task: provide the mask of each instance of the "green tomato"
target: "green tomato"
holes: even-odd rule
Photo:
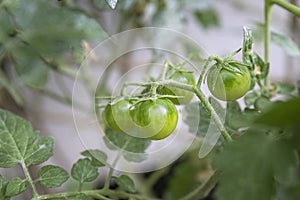
[[[180,98],[169,98],[174,104],[178,105],[182,105],[190,103],[194,95],[194,93],[190,91],[185,90],[178,88],[170,87],[166,86],[159,90],[160,95],[161,94],[168,95],[180,96]],[[195,79],[192,72],[175,71],[175,72],[171,74],[168,78],[178,82],[191,85],[195,85]]]
[[[140,134],[144,137],[150,138],[153,140],[160,140],[165,138],[169,136],[175,129],[177,125],[178,119],[178,113],[176,108],[174,104],[170,100],[166,99],[157,99],[155,100],[148,100],[142,101],[136,104],[134,109],[131,115],[135,123],[139,129]]]
[[[132,103],[127,100],[122,99],[116,102],[107,104],[103,112],[103,117],[106,125],[113,129],[114,130],[120,132],[131,133],[134,128],[134,123],[131,118],[130,111],[133,107],[132,108]]]
[[[207,75],[207,81],[208,87],[213,96],[220,100],[227,101],[233,101],[245,95],[250,88],[251,82],[251,77],[247,67],[244,66],[237,63],[230,63],[230,67],[234,69],[234,70],[229,69],[224,67],[218,68],[220,67],[216,65],[212,66]]]

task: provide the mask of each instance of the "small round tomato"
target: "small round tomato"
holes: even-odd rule
[[[176,108],[174,104],[170,100],[166,99],[157,99],[153,100],[149,99],[149,100],[142,101],[136,104],[134,109],[132,112],[132,117],[139,130],[140,134],[144,137],[150,138],[153,140],[160,140],[165,138],[169,136],[175,129],[177,125],[178,117],[178,113]]]
[[[250,88],[251,82],[251,77],[247,67],[237,63],[232,62],[230,65],[231,69],[222,66],[217,64],[211,67],[211,68],[208,72],[207,77],[207,81],[208,87],[213,96],[221,100],[226,101],[232,101],[237,99],[245,95]]]
[[[164,87],[158,92],[165,95],[169,95],[180,96],[180,98],[169,98],[173,103],[177,105],[181,105],[188,104],[192,99],[194,95],[194,93],[189,91],[178,88],[172,87],[165,86],[167,87]],[[173,72],[168,78],[178,82],[191,85],[195,85],[195,79],[192,72],[178,71]]]
[[[130,115],[130,109],[132,109],[132,103],[127,100],[123,99],[112,103],[107,104],[103,112],[103,117],[105,121],[106,125],[107,125],[111,128],[116,131],[122,131],[120,132],[130,133],[134,128],[134,123],[131,118]]]

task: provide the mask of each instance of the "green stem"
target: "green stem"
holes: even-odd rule
[[[200,185],[190,193],[186,196],[181,199],[182,200],[188,200],[201,199],[207,196],[208,194],[213,188],[216,184],[219,178],[220,173],[219,171],[215,171],[204,183]]]
[[[272,0],[272,3],[277,5],[281,7],[295,15],[295,16],[300,17],[300,8],[284,0]]]
[[[38,199],[39,195],[36,188],[33,180],[32,179],[28,169],[25,163],[25,161],[22,161],[21,164],[23,171],[27,181],[28,181],[29,185],[32,190],[33,195],[33,199]]]
[[[265,28],[264,49],[264,56],[266,64],[269,64],[269,53],[270,35],[270,26],[272,10],[272,1],[270,0],[265,0]],[[264,84],[267,89],[269,88],[269,80],[267,75],[266,78],[264,80]]]
[[[221,132],[222,135],[227,142],[229,142],[233,141],[233,140],[227,131],[223,123],[220,119],[218,115],[208,100],[202,92],[197,86],[194,86],[193,88],[195,93],[199,99],[203,104],[204,106],[211,115],[215,123]]]
[[[102,197],[105,196],[109,196],[127,199],[129,198],[145,200],[158,200],[158,199],[146,197],[142,195],[137,194],[133,194],[121,191],[115,190],[107,190],[102,189],[98,190],[87,190],[79,192],[67,192],[52,194],[41,195],[38,199],[40,200],[57,199],[64,199],[67,197],[71,197],[75,196],[79,194],[84,194],[88,196],[91,196],[98,199],[106,199]]]

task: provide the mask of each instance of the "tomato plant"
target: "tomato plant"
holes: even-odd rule
[[[215,64],[217,65],[212,66],[208,73],[207,78],[207,84],[209,89],[213,96],[221,100],[228,101],[232,101],[237,99],[245,95],[250,88],[251,83],[251,79],[250,74],[248,68],[238,63],[232,62],[225,66],[219,64]]]
[[[165,138],[169,136],[175,129],[177,124],[178,118],[178,114],[176,108],[170,100],[166,99],[156,99],[154,100],[148,100],[142,101],[136,104],[135,107],[132,111],[132,117],[134,121],[139,127],[141,134],[154,140],[160,140]]]
[[[186,23],[192,16],[203,27],[218,26],[218,13],[207,1],[180,1],[142,0],[136,1],[100,0],[78,1],[74,0],[50,2],[46,0],[32,1],[12,1],[2,0],[0,4],[0,107],[0,199],[7,200],[15,198],[37,200],[60,199],[64,200],[119,199],[154,200],[160,199],[177,200],[213,199],[220,200],[300,200],[299,158],[300,140],[300,81],[292,83],[291,73],[288,81],[277,82],[275,76],[271,78],[269,71],[280,64],[270,59],[270,41],[282,47],[290,57],[300,56],[300,46],[283,33],[279,33],[270,25],[274,5],[291,13],[291,34],[299,35],[296,17],[300,17],[300,8],[291,1],[279,0],[264,0],[264,22],[254,24],[251,28],[243,27],[243,40],[241,48],[223,57],[216,55],[206,55],[194,44],[189,44],[187,37],[183,40],[174,39],[171,35],[155,34],[163,30],[159,26],[177,28],[188,29]],[[77,116],[73,115],[76,129],[82,126],[93,128],[104,125],[83,147],[88,148],[91,142],[95,142],[96,149],[85,149],[79,153],[81,157],[72,164],[60,162],[69,159],[68,148],[74,153],[76,149],[71,146],[74,136],[61,139],[65,134],[41,137],[33,127],[43,127],[39,123],[47,120],[35,121],[30,112],[36,108],[26,109],[30,98],[42,95],[69,106],[79,113],[82,124],[77,124]],[[140,50],[136,44],[142,43],[138,34],[131,34],[128,40],[123,33],[134,33],[125,29],[152,26],[141,30],[148,36],[144,38],[149,52],[135,56],[122,48],[131,46],[136,50]],[[148,58],[148,53],[151,57],[142,80],[131,82],[138,75],[123,77],[135,63],[131,59],[138,57],[139,64]],[[179,146],[191,137],[192,142],[174,163],[166,166],[167,158],[176,154]],[[105,47],[101,55],[96,55],[96,51],[91,51],[94,42],[104,41],[113,44],[112,53]],[[78,89],[80,93],[79,99],[70,95],[69,81],[82,84]],[[63,159],[56,160],[58,155],[54,148],[54,138],[62,141]],[[252,30],[263,39],[264,56],[260,56],[253,44],[260,42]],[[94,77],[97,70],[105,71],[100,84]],[[130,171],[132,166],[147,172],[155,168],[153,172],[144,174]],[[122,51],[122,59],[106,62],[106,56],[114,59]],[[115,86],[115,78],[120,75],[122,86]],[[34,126],[27,120],[13,113],[19,113],[35,122]],[[81,143],[91,133],[85,129],[84,136],[79,138]],[[161,158],[159,154],[172,144],[174,149],[163,153]],[[165,43],[171,44],[167,51],[159,46]],[[194,67],[192,73],[184,66],[189,63]],[[107,38],[115,30],[125,32]],[[180,137],[168,137],[177,129]],[[46,109],[60,110],[55,103]],[[91,62],[80,63],[85,57],[91,57]],[[150,38],[154,41],[153,50],[148,44]],[[90,98],[83,98],[83,87]],[[94,68],[94,62],[99,63],[99,69]],[[117,45],[120,38],[123,46]],[[55,123],[51,122],[51,126],[58,128]],[[157,160],[156,164],[151,163],[153,158]],[[66,165],[57,167],[57,162]],[[113,27],[117,20],[119,27]],[[62,187],[57,190],[49,190],[57,187]],[[119,66],[116,71],[112,66]],[[90,120],[91,114],[95,120]],[[82,115],[82,111],[89,116]]]

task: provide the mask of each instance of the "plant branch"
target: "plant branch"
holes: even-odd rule
[[[32,179],[28,169],[26,165],[24,160],[22,160],[21,165],[25,176],[27,181],[28,181],[29,185],[32,190],[33,195],[33,199],[35,199],[39,197],[39,195],[36,188],[33,180]]]
[[[300,17],[300,8],[284,0],[272,0],[272,3],[277,5],[281,7],[295,15],[295,16]]]
[[[269,53],[270,35],[270,26],[272,10],[272,1],[270,0],[265,0],[265,22],[264,27],[265,25],[264,38],[264,59],[266,64],[269,64]],[[266,88],[269,88],[269,80],[267,75],[266,78],[264,80],[264,84]]]

